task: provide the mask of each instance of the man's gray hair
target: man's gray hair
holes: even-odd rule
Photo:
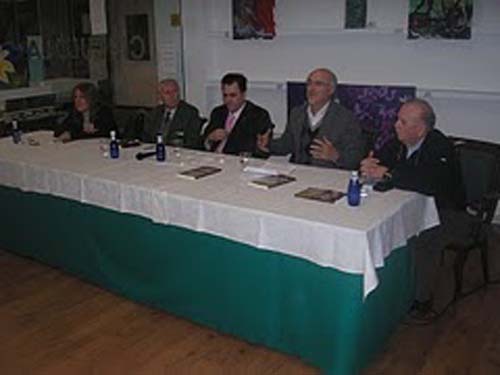
[[[422,111],[422,115],[421,117],[425,124],[430,130],[434,128],[435,126],[436,120],[436,116],[434,110],[430,104],[425,100],[420,98],[414,98],[404,103],[418,106]]]
[[[333,84],[333,89],[336,90],[338,84],[338,80],[336,75],[330,69],[326,68],[318,68],[313,71],[314,72],[320,71],[329,75],[331,80],[332,86]]]
[[[180,92],[180,87],[177,81],[177,80],[170,78],[164,78],[166,79],[162,79],[159,83],[159,85],[164,85],[171,84],[175,86],[178,92],[179,90]]]

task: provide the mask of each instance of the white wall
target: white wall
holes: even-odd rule
[[[184,86],[183,77],[182,46],[182,38],[181,27],[171,24],[171,17],[180,13],[180,0],[154,0],[155,28],[155,37],[157,45],[157,69],[158,81],[167,78],[173,78],[177,79],[182,87]]]
[[[283,129],[286,118],[286,95],[284,83],[289,80],[302,80],[313,67],[326,66],[335,71],[343,83],[396,84],[414,85],[435,105],[439,121],[438,126],[447,133],[484,139],[500,142],[500,45],[500,0],[474,0],[473,38],[468,41],[434,40],[407,40],[405,33],[407,18],[407,0],[369,0],[368,21],[375,25],[371,29],[359,31],[342,30],[344,0],[277,0],[276,15],[278,36],[272,41],[255,40],[235,41],[230,38],[231,24],[231,0],[182,0],[184,34],[186,95],[188,100],[195,104],[207,115],[214,104],[220,101],[217,85],[218,80],[226,71],[241,71],[248,77],[250,82],[249,97],[269,109],[279,130]]]

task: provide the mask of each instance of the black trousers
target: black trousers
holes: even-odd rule
[[[471,234],[472,226],[472,218],[464,212],[452,210],[441,210],[439,214],[441,223],[439,226],[431,228],[421,233],[416,239],[413,247],[415,266],[416,288],[416,300],[423,302],[433,299],[440,264],[441,254],[445,246],[451,242],[457,242],[466,241]]]

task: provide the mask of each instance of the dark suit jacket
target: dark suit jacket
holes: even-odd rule
[[[202,122],[200,118],[198,109],[190,104],[181,100],[175,112],[174,116],[169,123],[166,134],[163,134],[165,143],[169,144],[177,137],[179,133],[183,133],[183,147],[192,148],[196,149],[200,147],[200,134]],[[142,142],[156,143],[156,136],[164,120],[165,105],[159,105],[153,109],[150,115],[145,118],[143,131],[141,137]]]
[[[271,121],[269,114],[266,110],[247,100],[246,105],[235,124],[230,134],[224,147],[223,152],[227,154],[235,154],[246,151],[257,155],[256,150],[256,145],[257,135],[265,133],[268,129],[272,129],[274,126]],[[203,140],[206,140],[207,136],[213,131],[220,128],[224,129],[226,119],[229,111],[225,105],[216,107],[212,112],[209,123],[203,135]],[[220,142],[214,142],[210,144],[210,150],[214,151]]]
[[[391,181],[394,186],[401,189],[415,191],[428,195],[434,196],[438,209],[462,209],[464,205],[464,192],[459,165],[451,141],[439,130],[435,129],[428,133],[420,148],[411,155],[409,159],[406,159],[407,147],[396,139],[394,139],[373,156],[379,159],[381,164],[389,168],[392,177]]]
[[[94,125],[97,130],[96,133],[88,134],[83,131],[83,114],[77,111],[72,110],[65,119],[59,128],[55,130],[54,136],[58,136],[67,130],[71,135],[71,139],[76,139],[100,137],[109,137],[111,130],[117,130],[111,109],[103,105],[90,120]]]
[[[350,111],[338,104],[332,101],[329,106],[315,134],[312,134],[310,130],[310,124],[307,113],[307,103],[292,109],[285,131],[279,139],[272,140],[269,144],[270,153],[276,155],[284,155],[291,154],[290,161],[299,164],[309,164],[324,167],[336,167],[354,170],[358,168],[364,152],[364,141],[359,123]],[[309,148],[311,143],[314,138],[322,138],[324,137],[329,140],[336,148],[339,152],[340,156],[337,162],[316,159],[312,158],[309,152]]]

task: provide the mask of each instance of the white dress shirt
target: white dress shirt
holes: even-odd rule
[[[321,121],[325,115],[328,108],[330,104],[329,100],[323,107],[314,114],[312,112],[310,104],[307,108],[307,112],[310,124],[311,130],[314,131],[317,129]]]

